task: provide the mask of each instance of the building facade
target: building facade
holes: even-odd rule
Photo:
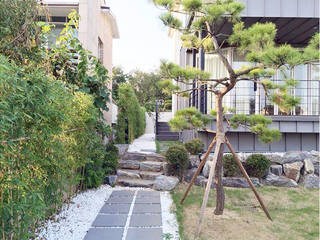
[[[299,81],[299,85],[290,90],[294,96],[301,99],[301,103],[288,114],[282,111],[268,100],[262,87],[248,81],[241,81],[237,83],[236,87],[225,96],[223,105],[228,108],[233,109],[239,114],[263,114],[271,117],[274,121],[271,127],[279,129],[282,133],[282,139],[272,144],[263,144],[258,141],[257,137],[243,129],[231,130],[227,135],[237,151],[252,152],[282,152],[292,150],[319,150],[319,124],[320,102],[320,62],[314,62],[304,65],[298,66],[289,71],[287,68],[279,69],[272,78],[273,82],[281,84],[287,77],[291,77]],[[276,44],[289,44],[298,48],[304,48],[313,35],[319,31],[319,0],[238,0],[246,5],[241,17],[247,27],[258,22],[273,22],[278,30],[276,38]],[[192,66],[210,72],[213,79],[227,77],[227,71],[216,54],[205,54],[202,50],[197,51],[182,48],[178,33],[172,31],[171,35],[176,46],[175,61],[182,67]],[[205,114],[209,113],[211,109],[215,108],[215,101],[214,94],[207,91],[205,85],[199,90],[193,90],[189,98],[173,97],[173,112],[188,107],[195,107]],[[224,45],[224,53],[235,69],[239,69],[244,65],[249,65],[237,51],[237,49],[227,45],[224,40],[232,33],[232,24],[225,20],[218,25],[219,43]],[[198,136],[203,139],[208,146],[214,135],[199,131]],[[181,135],[183,140],[189,139],[193,134],[184,131]],[[207,127],[215,131],[215,121]],[[188,88],[179,83],[182,89]]]
[[[119,33],[116,20],[110,9],[106,4],[105,0],[43,0],[42,2],[44,6],[48,11],[49,17],[50,15],[49,21],[55,25],[55,29],[53,31],[53,41],[55,41],[55,36],[58,36],[64,27],[64,25],[68,19],[68,15],[72,10],[76,10],[80,16],[79,29],[77,36],[84,48],[90,51],[94,56],[98,58],[108,71],[111,78],[112,70],[112,57],[113,39],[119,38]],[[104,113],[104,117],[107,122],[110,123],[115,119],[116,111],[116,107],[110,98],[110,103],[108,103],[109,111]],[[112,81],[110,81],[107,88],[112,89]]]

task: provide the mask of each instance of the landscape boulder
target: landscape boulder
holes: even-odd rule
[[[140,168],[140,163],[139,161],[131,160],[121,160],[123,161],[119,161],[118,166],[119,168],[128,169],[132,169],[136,170]]]
[[[246,179],[245,178],[237,177],[224,177],[223,180],[223,185],[227,187],[244,188],[249,188],[250,186]],[[258,178],[250,178],[254,186],[261,186],[261,185]]]
[[[319,176],[317,176],[313,174],[309,174],[309,175],[304,176],[304,180],[303,183],[305,188],[319,188]]]
[[[189,169],[186,173],[184,177],[184,181],[187,181],[185,182],[190,183],[194,175],[197,170],[197,168],[191,168],[193,169]],[[195,182],[195,185],[200,186],[202,186],[202,182],[206,179],[204,176],[200,175],[198,175]]]
[[[304,171],[303,169],[304,175],[310,174],[313,174],[315,169],[314,170],[314,166],[311,158],[308,158],[304,160]]]
[[[283,165],[283,169],[286,177],[291,179],[297,182],[299,181],[301,168],[303,167],[303,162],[295,162],[293,163],[287,163]]]
[[[189,168],[197,168],[200,164],[200,159],[198,155],[190,155],[189,160]]]
[[[270,166],[270,172],[278,176],[281,176],[283,172],[283,170],[282,165],[278,165],[274,164]]]
[[[290,151],[285,153],[280,164],[283,164],[297,162],[303,162],[304,160],[304,159],[312,157],[311,153],[310,152],[302,151]]]
[[[272,173],[269,173],[266,177],[266,178],[262,180],[263,185],[270,186],[288,187],[296,187],[299,185],[293,180],[282,176],[278,176]]]
[[[269,159],[271,163],[276,165],[277,164],[283,164],[283,156],[280,154],[269,153],[264,155],[268,158],[266,159]]]
[[[104,184],[109,184],[107,185],[114,186],[116,184],[117,180],[117,175],[111,175],[107,176],[104,180]]]
[[[173,189],[178,185],[179,181],[179,179],[175,177],[160,175],[155,180],[153,187],[153,189],[160,191],[169,191]]]
[[[135,170],[130,170],[132,171],[118,169],[117,172],[117,176],[120,177],[131,178],[136,179],[140,179],[140,177],[139,172]]]

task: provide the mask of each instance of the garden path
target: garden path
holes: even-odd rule
[[[121,240],[163,240],[163,220],[164,222],[163,212],[165,215],[165,207],[163,210],[160,203],[164,200],[160,196],[160,192],[148,190],[117,190],[112,192],[112,193],[101,209],[84,239],[85,240],[100,240],[104,239]]]
[[[133,141],[129,146],[128,152],[136,152],[148,154],[151,154],[156,152],[155,135],[156,134],[145,134],[141,136]]]

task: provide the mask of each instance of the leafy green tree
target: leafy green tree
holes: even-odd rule
[[[123,69],[120,67],[113,67],[112,72],[112,97],[114,101],[118,101],[119,97],[118,98],[118,93],[119,85],[124,83],[128,81],[131,77],[131,75],[129,74],[124,73]]]
[[[245,126],[255,133],[260,135],[260,141],[269,142],[280,138],[280,133],[276,130],[267,128],[271,121],[263,116],[250,115],[252,116],[236,115],[229,121],[226,119],[222,103],[225,95],[233,89],[241,81],[251,81],[261,85],[272,102],[278,105],[281,110],[287,112],[299,103],[299,99],[291,95],[289,89],[297,85],[297,81],[288,78],[283,85],[275,84],[270,80],[274,70],[285,67],[290,69],[305,62],[319,59],[319,34],[315,35],[307,48],[302,51],[294,48],[289,45],[276,45],[275,40],[277,29],[273,23],[256,23],[249,27],[245,27],[240,15],[245,6],[236,0],[220,0],[214,1],[190,0],[153,0],[157,7],[162,7],[167,11],[160,17],[165,25],[181,33],[181,38],[184,47],[191,49],[199,49],[216,54],[228,72],[228,76],[220,79],[211,79],[209,73],[192,68],[184,69],[172,63],[163,63],[161,67],[167,79],[172,79],[179,83],[191,86],[196,81],[196,90],[207,85],[208,92],[212,92],[215,96],[216,102],[216,107],[213,113],[216,120],[216,144],[213,165],[210,175],[215,171],[217,199],[215,214],[219,215],[223,213],[224,207],[224,192],[222,182],[223,153],[225,143],[229,146],[225,134],[232,127]],[[223,18],[233,24],[233,33],[225,40],[231,45],[236,47],[252,65],[244,66],[240,69],[235,69],[222,51],[222,47],[218,42],[216,27]],[[179,19],[189,19],[189,23],[184,27]],[[183,94],[194,89],[185,91],[175,90],[175,94]],[[205,207],[209,190],[206,190],[203,206]],[[180,115],[176,122],[184,121]],[[222,124],[225,120],[228,124],[227,128]],[[212,184],[209,178],[207,189]],[[204,38],[197,37],[204,34]],[[174,125],[179,128],[179,123]]]

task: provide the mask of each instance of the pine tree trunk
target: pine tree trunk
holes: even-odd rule
[[[222,176],[223,178],[223,162],[224,144],[222,144],[220,148],[215,150],[219,150],[215,171],[216,194],[216,208],[214,212],[215,215],[222,215],[223,213],[224,208],[225,196],[223,185]],[[217,113],[216,122],[216,133],[217,139],[220,139],[222,143],[223,142],[225,141],[224,136],[225,138],[225,133],[223,125],[223,113],[222,100],[222,96],[217,94],[216,99],[216,109]]]

